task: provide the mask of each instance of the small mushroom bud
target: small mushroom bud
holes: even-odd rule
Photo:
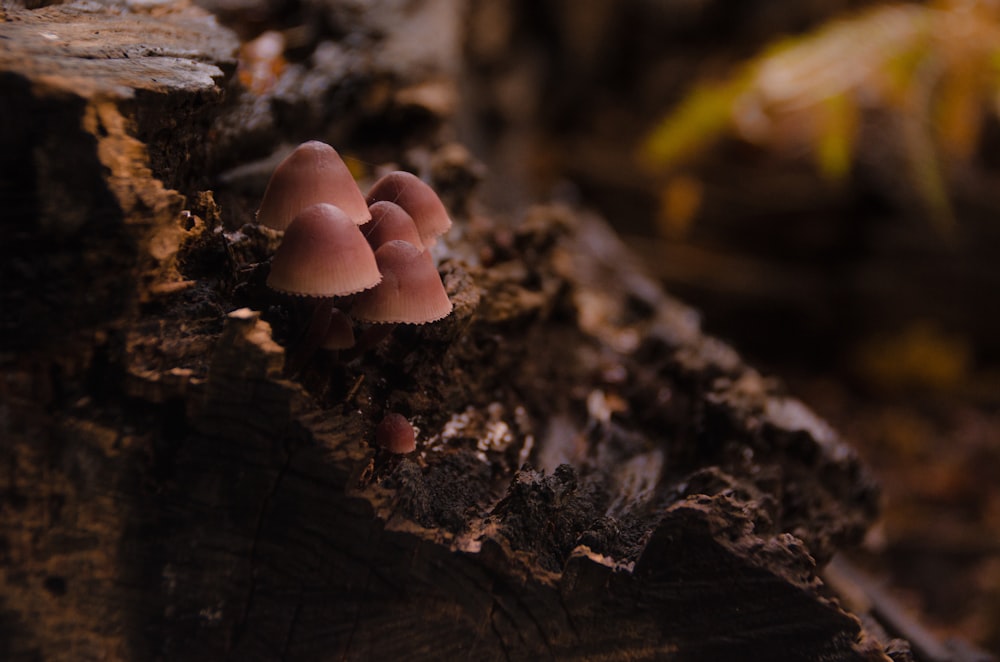
[[[350,317],[340,310],[334,309],[332,313],[327,327],[326,334],[319,346],[323,349],[333,351],[347,349],[355,345],[355,339]]]
[[[392,240],[400,240],[408,242],[421,250],[425,249],[413,218],[403,209],[394,203],[387,201],[377,201],[370,206],[369,210],[372,215],[372,221],[363,226],[362,230],[373,250]]]
[[[389,201],[404,209],[413,219],[417,227],[423,247],[431,247],[435,242],[437,237],[446,232],[452,224],[443,203],[431,187],[415,175],[404,171],[395,171],[384,176],[375,183],[369,192],[367,199],[369,206],[379,201]]]
[[[412,426],[405,417],[397,413],[389,413],[377,426],[375,432],[375,438],[377,445],[391,453],[398,454],[403,454],[412,452],[416,449],[415,432]]]
[[[340,207],[357,226],[365,223],[371,218],[365,200],[348,168],[334,148],[320,141],[309,141],[299,146],[277,166],[270,179],[257,214],[257,222],[277,230],[285,230],[301,211],[317,203],[327,203]]]

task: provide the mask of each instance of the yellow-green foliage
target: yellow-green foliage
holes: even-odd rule
[[[900,145],[914,185],[936,221],[946,230],[951,214],[942,164],[966,161],[975,151],[985,113],[1000,113],[1000,11],[994,1],[952,0],[928,5],[883,5],[849,18],[834,21],[809,34],[780,41],[740,67],[727,81],[701,82],[652,131],[642,145],[641,158],[646,166],[668,174],[687,164],[724,135],[735,135],[746,141],[779,150],[790,147],[811,149],[819,172],[833,181],[848,175],[855,154],[858,129],[866,109],[890,113],[899,132],[890,143]]]
[[[703,84],[693,90],[647,140],[644,146],[643,157],[649,165],[668,168],[696,156],[729,128],[734,104],[745,90],[747,82],[738,78],[727,83]]]

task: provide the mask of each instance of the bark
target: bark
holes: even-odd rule
[[[425,141],[418,150],[459,222],[435,256],[456,310],[442,323],[398,329],[388,340],[352,361],[321,353],[295,380],[284,375],[285,347],[296,332],[294,304],[264,289],[260,272],[276,238],[239,220],[253,199],[232,182],[256,182],[254,170],[230,171],[222,208],[202,185],[204,164],[234,165],[240,153],[272,147],[284,133],[272,109],[307,107],[279,84],[267,113],[234,86],[233,36],[199,9],[162,3],[8,8],[0,30],[4,195],[3,312],[0,502],[0,655],[5,659],[630,659],[859,660],[906,659],[905,645],[878,640],[835,600],[816,574],[838,548],[857,542],[875,515],[875,487],[848,446],[806,407],[742,362],[735,350],[701,332],[697,314],[644,278],[604,222],[578,209],[538,206],[514,226],[469,210],[469,188],[480,174],[460,147]],[[374,427],[389,412],[403,413],[418,429],[417,452],[400,457],[375,448]],[[391,108],[348,104],[350,126],[375,121]],[[352,70],[361,97],[386,70]],[[395,78],[396,89],[414,90],[413,73]],[[327,70],[327,92],[345,83]],[[315,66],[288,75],[321,77]],[[238,118],[257,117],[240,132]]]

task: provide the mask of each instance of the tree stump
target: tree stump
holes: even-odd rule
[[[0,27],[0,83],[4,214],[0,434],[0,657],[7,659],[322,660],[457,659],[886,660],[908,660],[904,645],[891,644],[844,609],[816,575],[838,548],[858,542],[875,514],[876,489],[849,447],[805,406],[742,362],[734,349],[700,332],[698,315],[644,277],[604,222],[576,208],[536,207],[515,225],[455,207],[457,226],[439,250],[439,269],[456,310],[441,323],[398,329],[390,339],[351,361],[321,354],[295,380],[284,375],[285,346],[293,333],[287,308],[250,277],[273,245],[266,233],[232,222],[204,188],[199,163],[232,161],[232,142],[217,133],[248,111],[242,97],[224,99],[235,73],[234,37],[200,9],[168,3],[70,4],[34,9],[8,8]],[[418,430],[416,452],[392,455],[374,444],[375,425],[389,412],[402,413]],[[450,178],[438,178],[442,198],[461,201],[476,174],[467,161],[450,159]],[[455,147],[427,149],[439,161]]]

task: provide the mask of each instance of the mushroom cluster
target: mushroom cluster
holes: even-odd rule
[[[368,346],[388,334],[396,324],[426,324],[446,317],[453,309],[428,248],[452,225],[446,209],[432,188],[413,174],[397,170],[377,180],[365,199],[348,168],[334,148],[317,140],[301,144],[275,168],[257,214],[257,223],[285,233],[272,258],[266,284],[273,290],[302,300],[312,309],[303,335],[289,359],[289,369],[300,367],[319,347],[334,350]],[[373,323],[361,340],[355,341],[353,320]]]

